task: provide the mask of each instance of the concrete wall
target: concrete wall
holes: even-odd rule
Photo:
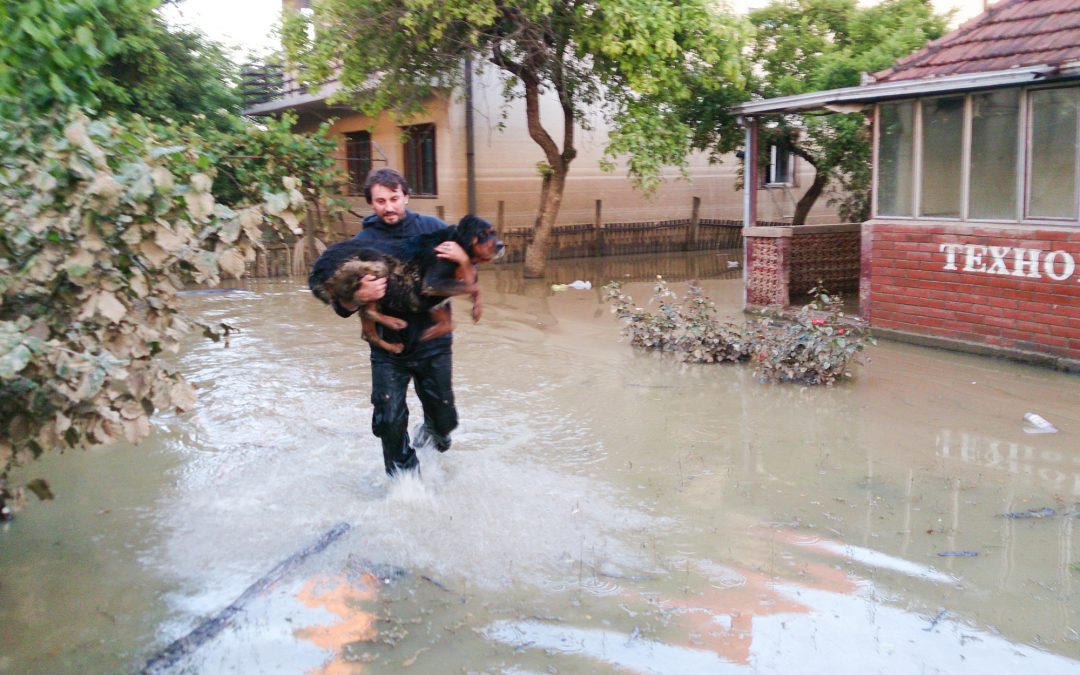
[[[558,224],[593,223],[597,200],[603,200],[603,222],[645,222],[689,218],[694,197],[701,197],[701,219],[742,219],[742,192],[734,190],[741,161],[730,155],[719,164],[711,164],[703,152],[689,157],[689,181],[672,168],[665,173],[666,181],[651,197],[634,190],[623,164],[608,174],[599,168],[608,131],[600,114],[592,115],[592,130],[576,129],[575,138],[578,155],[573,161]],[[537,166],[544,158],[539,146],[528,136],[523,101],[515,98],[506,107],[502,85],[497,73],[490,68],[474,80],[475,159],[478,213],[494,220],[501,200],[507,227],[530,227],[535,221],[541,183]],[[338,116],[331,130],[338,133],[368,129],[372,134],[374,157],[379,158],[380,148],[386,161],[373,161],[373,167],[388,166],[401,169],[403,160],[399,124],[435,123],[436,127],[437,179],[439,194],[434,198],[414,198],[410,205],[417,212],[435,214],[441,209],[447,220],[455,221],[467,210],[465,112],[463,101],[457,93],[432,100],[425,114],[399,123],[387,115],[375,121],[341,108],[303,117],[298,130],[311,130],[319,117]],[[795,202],[814,177],[811,168],[800,161],[796,188],[759,189],[759,220],[782,221],[793,212]],[[542,122],[561,146],[562,138],[561,112],[553,95],[542,99]],[[811,214],[812,223],[835,222],[835,212],[825,206],[823,198]],[[356,212],[369,212],[362,197],[352,199]],[[338,152],[344,170],[344,137]]]
[[[1073,226],[1031,226],[922,221],[894,221],[878,219],[863,224],[862,249],[861,311],[875,328],[904,337],[926,337],[929,343],[968,349],[982,347],[1021,357],[1044,355],[1070,369],[1080,365],[1080,229]]]

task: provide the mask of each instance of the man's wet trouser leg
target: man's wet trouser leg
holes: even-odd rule
[[[410,446],[407,432],[408,410],[406,403],[406,394],[411,374],[404,361],[373,351],[371,358],[372,376],[372,402],[373,406],[372,431],[381,440],[386,473],[390,475],[416,467],[418,462],[415,452]]]
[[[450,448],[450,433],[457,427],[458,419],[452,387],[452,353],[444,353],[420,361],[414,373],[416,392],[422,404],[424,413],[424,427],[434,442],[435,448],[442,453]]]

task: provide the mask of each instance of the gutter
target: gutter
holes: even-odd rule
[[[860,103],[867,104],[888,99],[907,98],[928,94],[956,92],[980,89],[1020,85],[1043,79],[1067,78],[1080,76],[1080,62],[1056,65],[1042,65],[979,73],[972,73],[917,80],[905,80],[857,86],[768,99],[740,104],[732,109],[737,114],[747,116],[783,112],[794,112],[827,109],[848,111],[851,104]]]

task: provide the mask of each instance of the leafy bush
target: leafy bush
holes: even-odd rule
[[[215,171],[212,159],[184,145],[163,143],[149,126],[136,117],[122,124],[112,119],[92,120],[79,112],[6,121],[0,129],[0,420],[0,517],[5,517],[23,501],[22,489],[7,486],[8,470],[49,450],[102,444],[123,438],[135,443],[149,433],[149,415],[156,410],[187,410],[194,403],[194,392],[184,378],[158,356],[178,351],[180,339],[196,325],[213,338],[221,331],[183,317],[175,293],[188,283],[216,285],[222,275],[241,277],[268,224],[274,231],[298,233],[305,202],[295,179],[285,177],[279,189],[262,194],[261,203],[237,210],[216,203],[211,188]]]
[[[694,363],[736,362],[752,359],[755,374],[764,381],[812,384],[830,384],[851,374],[848,368],[855,360],[856,354],[873,341],[864,322],[843,315],[841,298],[829,295],[824,289],[812,289],[812,302],[799,310],[791,320],[761,319],[742,329],[730,323],[719,323],[715,316],[715,305],[704,295],[697,281],[689,281],[685,298],[681,303],[659,275],[654,288],[653,302],[658,304],[658,312],[653,313],[635,305],[631,297],[623,293],[620,282],[613,281],[603,287],[603,300],[611,303],[613,313],[626,322],[623,331],[633,346],[644,349],[676,353],[683,361]]]
[[[755,374],[765,381],[794,382],[813,385],[833,383],[839,379],[852,376],[848,366],[858,362],[856,356],[866,345],[875,343],[865,322],[844,316],[841,299],[820,288],[810,290],[813,300],[799,309],[792,320],[778,321],[767,317],[752,324],[748,334],[753,345],[752,358]]]
[[[634,346],[648,350],[675,352],[683,361],[695,363],[708,363],[743,360],[748,354],[745,341],[738,328],[731,324],[719,324],[715,318],[715,305],[704,295],[697,281],[690,281],[685,300],[682,304],[659,275],[654,288],[653,300],[658,306],[658,313],[654,314],[634,305],[632,298],[622,293],[621,283],[613,281],[603,287],[603,299],[613,304],[613,312],[628,323],[623,330]]]

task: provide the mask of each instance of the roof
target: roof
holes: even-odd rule
[[[1041,65],[1057,66],[1080,60],[1080,2],[1076,0],[1003,0],[962,25],[956,30],[930,43],[922,49],[897,61],[895,65],[874,75],[874,82],[889,82],[1004,70],[1012,68]]]
[[[1080,77],[1080,0],[1004,0],[953,31],[870,78],[865,85],[748,102],[734,107],[737,113],[747,115],[818,110],[852,111],[862,104],[929,94],[941,94],[1022,85],[1038,81],[1069,80]]]

